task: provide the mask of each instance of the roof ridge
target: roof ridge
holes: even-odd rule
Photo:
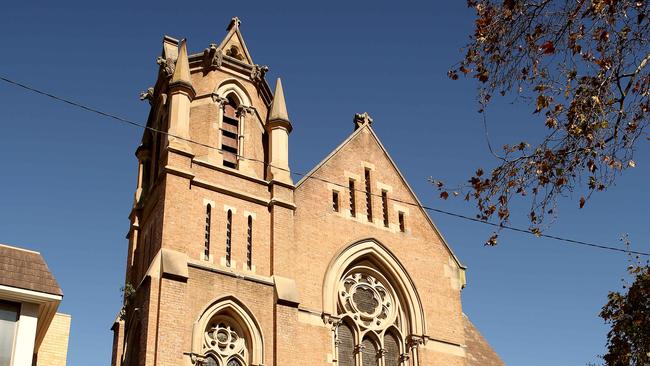
[[[2,247],[19,250],[22,251],[32,253],[41,255],[41,253],[40,252],[24,248],[14,246],[2,243],[0,243],[0,247]]]

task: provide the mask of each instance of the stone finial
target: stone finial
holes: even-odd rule
[[[228,25],[226,30],[229,31],[234,27],[239,28],[241,22],[239,18],[235,16],[236,17],[233,17]]]
[[[270,122],[277,121],[282,121],[290,124],[290,120],[288,114],[284,94],[282,85],[280,77],[278,78],[276,84],[275,92],[268,119]]]
[[[178,57],[170,83],[170,84],[177,83],[182,83],[191,86],[191,81],[189,63],[186,42],[184,38],[180,44],[180,48]]]
[[[355,130],[367,124],[367,125],[371,125],[373,121],[373,120],[367,112],[363,112],[365,113],[356,113],[353,120],[355,125]]]

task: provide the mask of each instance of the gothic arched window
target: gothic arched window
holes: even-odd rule
[[[221,130],[222,136],[222,144],[221,148],[223,155],[223,164],[228,167],[237,169],[238,165],[239,144],[240,126],[238,112],[239,103],[231,96],[228,97],[223,110],[223,118]]]
[[[341,320],[336,333],[336,341],[339,366],[402,366],[402,356],[405,340],[402,336],[406,318],[398,296],[386,278],[374,269],[366,266],[355,266],[344,274],[338,285],[338,316]]]
[[[206,308],[193,327],[190,359],[193,364],[200,364],[206,366],[241,366],[264,365],[264,346],[259,324],[253,317],[252,313],[240,302],[236,298],[229,296],[217,300]]]
[[[216,316],[207,326],[204,333],[204,351],[206,355],[206,361],[212,359],[215,365],[236,366],[246,366],[249,355],[247,336],[243,329],[235,320],[227,316]]]
[[[354,338],[354,332],[350,325],[344,322],[339,326],[337,331],[338,355],[338,362],[339,366],[354,366],[355,364],[354,347],[355,343]]]
[[[204,365],[207,366],[219,366],[219,365],[215,357],[211,356],[208,356],[205,360]]]

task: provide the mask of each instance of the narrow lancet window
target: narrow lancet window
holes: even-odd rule
[[[352,217],[356,217],[355,193],[355,183],[354,179],[350,179],[349,182],[349,190],[350,208],[350,212]]]
[[[226,266],[230,267],[231,263],[231,253],[232,241],[231,243],[232,235],[232,211],[228,210],[227,214],[226,235]]]
[[[223,155],[223,164],[228,167],[236,169],[238,164],[239,144],[239,118],[237,114],[237,103],[232,99],[228,97],[228,103],[224,105],[223,118],[221,131],[222,135],[222,145],[221,147]]]
[[[405,232],[405,220],[404,213],[400,211],[398,214],[399,226],[401,232]]]
[[[247,267],[250,271],[252,268],[252,234],[253,236],[252,229],[253,221],[252,216],[248,216],[247,238]]]
[[[332,207],[334,211],[335,212],[339,212],[339,192],[337,191],[333,191],[332,194]]]
[[[369,222],[373,222],[372,207],[371,187],[370,174],[370,169],[366,168],[365,171],[365,190],[366,198],[367,218]]]
[[[386,190],[382,190],[382,204],[383,218],[383,222],[385,227],[389,227],[388,206],[388,199],[387,194],[388,194]]]
[[[204,245],[204,258],[205,260],[209,260],[210,250],[210,240],[211,218],[211,206],[209,203],[206,208],[205,222]]]
[[[378,356],[379,350],[377,344],[372,340],[368,338],[365,338],[362,343],[361,351],[362,353],[362,366],[379,366],[378,360]]]
[[[338,365],[343,366],[355,366],[354,343],[354,334],[352,329],[347,323],[343,323],[337,328],[338,360]]]

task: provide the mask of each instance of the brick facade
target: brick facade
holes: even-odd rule
[[[38,352],[36,360],[36,366],[65,366],[67,363],[67,358],[68,342],[70,331],[71,318],[68,314],[56,313],[49,327]]]
[[[386,320],[387,328],[372,333],[399,332],[400,366],[467,365],[467,334],[460,296],[465,270],[422,208],[371,127],[371,119],[356,122],[356,131],[306,177],[294,183],[289,174],[287,137],[291,129],[280,81],[274,97],[264,78],[265,69],[253,63],[240,32],[236,17],[228,27],[228,34],[221,44],[208,47],[202,53],[187,55],[186,43],[165,36],[157,82],[149,98],[152,105],[148,126],[174,134],[164,137],[147,130],[137,153],[140,171],[129,233],[129,251],[126,280],[136,291],[125,302],[124,314],[114,325],[113,365],[143,366],[210,365],[345,365],[337,356],[343,345],[336,335],[341,322],[354,322],[371,314],[354,314],[341,303],[343,276],[375,272],[379,290],[370,290],[367,282],[354,289],[349,301],[364,291],[375,291],[370,303],[377,312],[369,327]],[[223,129],[223,105],[237,107],[237,168],[225,167],[221,140],[231,138]],[[390,353],[382,348],[383,341],[376,337],[379,365],[389,365]],[[349,179],[355,180],[355,216],[350,211]],[[338,211],[334,211],[333,192],[338,195]],[[366,195],[366,174],[369,174],[370,195]],[[357,362],[361,362],[360,347],[356,347]],[[490,348],[481,338],[482,347]]]

